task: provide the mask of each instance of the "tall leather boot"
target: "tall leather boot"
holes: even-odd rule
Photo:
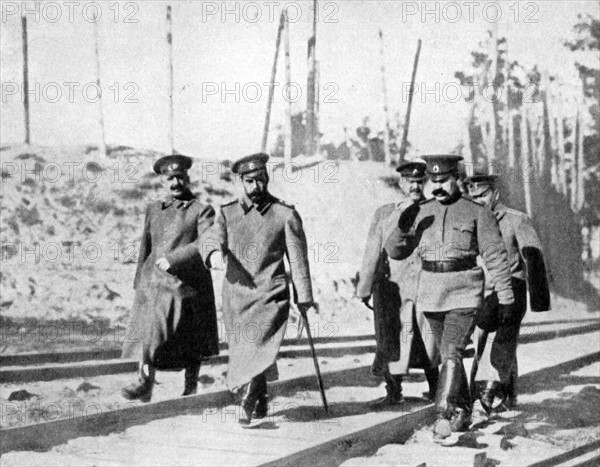
[[[471,398],[465,371],[461,360],[447,360],[442,366],[436,398],[436,404],[439,414],[438,420],[434,428],[434,437],[438,439],[450,436],[449,432],[465,431],[468,427],[470,423],[471,411]]]
[[[383,375],[386,382],[386,396],[377,400],[370,404],[373,409],[382,408],[400,404],[404,402],[402,394],[402,375],[393,375],[387,372]]]
[[[186,367],[185,372],[185,377],[184,390],[181,396],[187,396],[197,394],[198,382],[200,367],[201,366],[199,363]]]
[[[239,424],[246,428],[249,424],[250,425],[253,413],[259,396],[261,392],[261,378],[265,375],[258,375],[243,387],[242,392],[242,397],[240,405],[241,410]]]
[[[479,397],[482,406],[488,415],[492,413],[494,401],[496,396],[499,392],[501,388],[501,384],[497,381],[485,381],[480,387],[480,393]]]
[[[267,386],[266,375],[262,374],[258,376],[259,380],[258,396],[253,416],[258,419],[261,419],[266,417],[268,413],[268,399]]]
[[[425,369],[425,375],[428,382],[429,389],[428,400],[435,400],[436,395],[438,386],[439,376],[439,371],[438,367],[431,368]]]

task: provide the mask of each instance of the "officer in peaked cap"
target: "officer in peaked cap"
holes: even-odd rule
[[[403,259],[408,257],[416,250],[421,261],[421,265],[416,306],[426,316],[441,354],[442,363],[436,399],[438,418],[434,430],[434,438],[438,440],[450,436],[452,431],[463,431],[469,427],[472,407],[467,378],[462,359],[475,320],[483,305],[484,272],[477,262],[477,257],[481,256],[495,284],[502,313],[510,313],[514,300],[507,254],[498,225],[491,211],[463,196],[458,186],[458,163],[463,157],[455,155],[423,155],[432,186],[433,199],[408,206],[400,215],[398,223],[384,246],[392,259]]]
[[[193,160],[189,157],[181,154],[174,154],[159,158],[153,166],[154,172],[160,175],[187,175],[187,171],[192,165]]]
[[[232,172],[240,175],[244,175],[249,173],[266,169],[266,164],[269,159],[269,155],[262,153],[258,153],[246,156],[239,159],[233,164],[232,168]]]
[[[226,259],[226,271],[223,287],[223,312],[225,331],[229,344],[229,359],[227,377],[228,388],[242,396],[239,423],[247,427],[254,418],[264,418],[268,412],[267,378],[276,378],[276,357],[285,334],[290,304],[289,284],[285,269],[285,257],[287,257],[294,291],[293,297],[301,311],[308,311],[313,302],[306,238],[300,216],[294,207],[271,195],[268,190],[269,176],[266,169],[268,154],[258,153],[238,159],[232,166],[232,172],[240,175],[243,196],[221,206],[213,227],[198,245],[206,266],[218,268],[221,257]],[[246,336],[247,329],[251,329],[251,337]]]
[[[469,179],[469,194],[473,200],[492,210],[497,220],[508,254],[515,304],[512,315],[504,317],[496,332],[488,332],[478,326],[475,330],[474,338],[476,354],[471,374],[474,381],[472,394],[476,401],[474,407],[474,420],[482,421],[487,419],[496,405],[493,399],[498,398],[503,402],[497,406],[512,409],[516,402],[516,382],[518,375],[517,352],[517,344],[521,322],[527,309],[527,291],[529,287],[530,307],[533,311],[547,311],[550,307],[550,295],[541,242],[530,219],[525,213],[508,207],[501,202],[497,183],[499,176],[482,173],[477,173]],[[484,308],[484,314],[493,316],[497,314],[498,297],[493,282],[486,273]]]
[[[192,164],[192,159],[183,155],[175,154],[160,158],[153,166],[154,171],[162,176],[166,197],[162,200],[151,203],[147,206],[134,284],[135,292],[128,335],[137,337],[125,341],[122,358],[138,360],[140,364],[138,381],[122,389],[122,395],[128,399],[138,399],[144,402],[150,401],[157,370],[185,370],[184,396],[196,393],[201,360],[218,353],[218,338],[216,312],[212,282],[210,271],[205,267],[197,250],[196,240],[214,223],[215,211],[211,206],[201,201],[190,191],[188,171]]]
[[[357,295],[368,308],[372,296],[376,344],[375,356],[371,369],[373,375],[384,379],[386,383],[386,396],[374,402],[372,406],[377,408],[399,404],[403,401],[401,384],[403,376],[409,373],[409,368],[423,368],[429,383],[429,394],[431,398],[436,394],[438,353],[426,320],[422,313],[415,313],[415,304],[420,267],[416,253],[401,261],[389,259],[382,245],[396,226],[401,212],[407,206],[424,200],[423,187],[426,180],[425,162],[417,160],[403,163],[396,169],[401,175],[400,186],[405,196],[400,202],[383,205],[374,214],[367,239],[357,289]],[[413,322],[417,322],[417,330],[413,326]]]

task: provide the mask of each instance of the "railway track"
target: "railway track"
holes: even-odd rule
[[[5,356],[0,356],[0,384],[42,381],[79,377],[88,377],[135,372],[138,366],[138,362],[121,360],[119,349],[52,353],[34,353]],[[319,337],[315,339],[319,357],[337,357],[345,355],[358,355],[375,351],[375,343],[372,335],[361,335],[357,336],[341,336]],[[579,335],[600,330],[600,320],[581,320],[587,323],[558,329],[543,329],[543,323],[531,323],[525,326],[521,334],[519,342],[525,344],[543,341],[562,337]],[[303,338],[295,340],[284,340],[279,356],[283,358],[299,358],[310,357],[310,351],[307,340]],[[227,344],[220,344],[221,354],[210,359],[207,364],[222,364],[228,361]],[[469,349],[468,356],[472,356],[472,349]]]
[[[318,405],[316,382],[313,375],[306,375],[270,384],[272,399],[269,416],[248,430],[241,430],[236,423],[236,410],[228,391],[220,391],[189,397],[133,406],[115,413],[110,412],[0,430],[2,465],[85,465],[272,465],[339,465],[350,458],[373,455],[380,447],[404,442],[419,428],[432,423],[434,416],[433,407],[418,396],[426,386],[423,382],[408,387],[407,403],[394,410],[373,412],[366,403],[382,394],[379,387],[358,390],[352,383],[368,376],[368,366],[361,367],[327,372],[323,374],[331,405],[331,413],[326,417]],[[562,337],[550,343],[539,338],[539,334],[530,343],[543,349],[534,357],[522,359],[524,371],[519,381],[521,387],[530,388],[600,361],[600,349],[590,352],[590,345],[577,347],[574,358],[563,358],[558,363],[544,348],[572,346],[574,338],[578,343],[597,342],[596,326],[588,326],[585,334],[578,327],[551,332]],[[537,460],[530,465],[597,465],[599,445],[593,443],[564,453]],[[361,346],[367,339],[357,339]]]

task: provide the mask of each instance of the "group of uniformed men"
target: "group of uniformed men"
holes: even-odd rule
[[[428,398],[435,400],[440,415],[433,431],[440,440],[469,427],[475,402],[475,416],[485,418],[500,407],[512,407],[516,400],[517,357],[516,352],[520,323],[526,311],[527,281],[529,285],[530,306],[535,312],[549,309],[549,294],[540,242],[527,215],[500,204],[495,175],[474,175],[469,181],[470,197],[460,191],[459,155],[440,155],[399,165],[401,189],[408,196],[397,204],[389,204],[377,209],[369,232],[356,295],[369,307],[372,296],[377,350],[371,372],[386,381],[387,395],[374,403],[374,408],[402,403],[402,377],[413,367],[423,368],[429,385]],[[182,155],[169,155],[155,162],[154,171],[162,177],[168,197],[147,207],[134,288],[135,292],[129,336],[122,357],[139,361],[139,379],[121,391],[124,398],[150,401],[157,370],[185,370],[184,396],[196,393],[201,361],[219,352],[216,310],[210,268],[225,269],[222,307],[224,331],[229,346],[228,387],[240,397],[240,425],[249,426],[253,418],[264,418],[268,412],[267,380],[277,378],[276,357],[284,336],[290,308],[290,291],[283,258],[288,258],[295,301],[303,316],[313,305],[307,246],[301,218],[294,208],[268,192],[267,154],[257,153],[234,162],[232,172],[239,175],[244,195],[220,207],[218,212],[191,193],[188,172],[193,159]],[[477,352],[469,383],[463,364],[463,354],[472,335]],[[424,197],[428,177],[433,198]],[[252,327],[252,339],[248,339],[247,327]],[[247,245],[256,247],[249,255]]]

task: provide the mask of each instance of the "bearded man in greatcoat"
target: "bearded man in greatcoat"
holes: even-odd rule
[[[301,312],[306,312],[313,303],[306,239],[301,219],[295,208],[270,194],[268,190],[269,177],[266,164],[269,156],[263,152],[242,158],[233,164],[232,172],[239,175],[244,191],[240,198],[221,206],[212,229],[202,240],[200,251],[208,267],[220,267],[223,262],[226,270],[223,288],[223,313],[225,332],[229,347],[228,387],[241,397],[240,425],[248,426],[253,418],[263,418],[268,414],[267,378],[276,377],[276,358],[285,333],[289,313],[290,301],[289,285],[285,270],[284,257],[288,259],[295,299]]]

